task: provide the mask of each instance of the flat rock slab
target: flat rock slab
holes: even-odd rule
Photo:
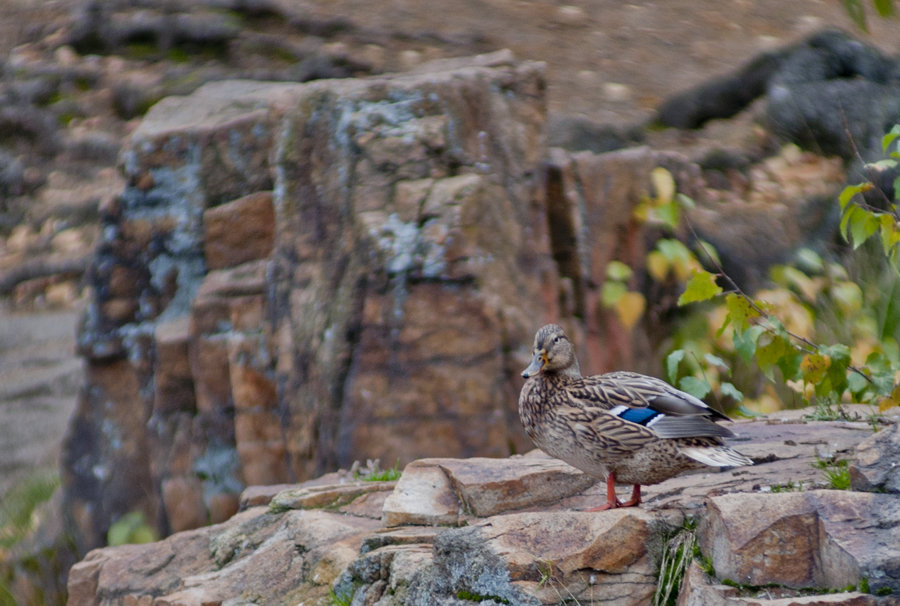
[[[533,453],[528,456],[517,456],[501,459],[481,458],[459,459],[422,459],[409,464],[404,471],[397,488],[385,504],[385,523],[389,526],[408,524],[456,525],[462,516],[486,517],[509,511],[541,505],[548,505],[592,486],[596,480],[563,462],[539,453]]]

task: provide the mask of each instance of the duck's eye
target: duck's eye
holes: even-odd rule
[[[555,344],[559,343],[562,339],[562,337],[560,336],[556,336],[553,341],[554,345]]]

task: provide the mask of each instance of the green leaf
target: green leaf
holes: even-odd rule
[[[781,372],[784,379],[787,380],[797,380],[800,376],[800,366],[803,355],[795,349],[792,352],[782,356],[777,363],[777,365]]]
[[[720,387],[721,395],[729,397],[733,399],[737,402],[742,402],[744,398],[743,393],[735,387],[732,383],[728,382],[721,382]]]
[[[862,245],[865,241],[877,231],[879,227],[879,222],[878,217],[871,213],[867,212],[857,207],[854,209],[860,211],[854,213],[849,221],[849,227],[852,238],[852,246],[855,249]]]
[[[830,384],[832,392],[836,399],[839,399],[848,385],[847,376],[847,370],[850,363],[850,350],[845,344],[836,344],[829,346],[820,348],[821,352],[827,355],[831,358],[831,364],[827,370],[825,383]]]
[[[682,193],[677,193],[676,198],[683,208],[692,209],[696,207],[696,204],[694,200],[688,196]]]
[[[886,396],[890,394],[895,386],[894,380],[895,376],[895,370],[890,360],[880,352],[873,352],[867,357],[864,369],[867,373],[872,382],[872,389],[879,395]],[[855,371],[851,376],[859,376]]]
[[[656,247],[670,263],[687,260],[692,256],[690,251],[683,243],[676,239],[666,238],[658,240]]]
[[[721,265],[721,259],[715,247],[710,243],[704,240],[697,240],[694,244],[694,246],[701,258],[706,258],[712,261],[717,266]]]
[[[670,202],[657,206],[655,209],[655,218],[664,224],[665,226],[674,231],[679,225],[681,218],[681,207],[675,202]]]
[[[726,314],[721,326],[718,329],[715,334],[716,339],[720,339],[726,329],[732,322],[730,315]]]
[[[855,185],[846,185],[839,196],[839,201],[841,210],[844,211],[854,196],[864,191],[866,191],[872,187],[871,183],[867,182],[863,182]]]
[[[882,144],[883,152],[887,153],[889,148],[894,141],[900,136],[900,124],[897,124],[887,133],[883,136],[882,140]],[[875,0],[877,6],[879,0]]]
[[[712,366],[718,367],[726,370],[730,370],[728,364],[720,357],[710,353],[706,353],[704,356],[705,361]]]
[[[680,363],[684,358],[686,353],[684,349],[678,349],[671,352],[666,358],[666,366],[667,378],[670,383],[674,384],[678,375],[678,367]]]
[[[744,296],[735,293],[726,294],[726,306],[729,316],[734,324],[736,331],[745,331],[749,325],[749,320],[759,317],[758,311],[754,309],[749,300]]]
[[[832,298],[840,310],[846,317],[849,320],[851,316],[860,310],[863,304],[863,295],[861,290],[857,284],[853,282],[837,282],[832,286],[831,293]]]
[[[753,358],[756,352],[758,339],[765,330],[760,326],[751,326],[743,331],[735,330],[733,334],[733,342],[736,350],[742,357],[745,361],[750,362]]]
[[[711,392],[711,387],[708,381],[691,376],[684,376],[679,382],[679,388],[693,396],[701,399],[707,396]]]
[[[622,281],[626,281],[630,279],[633,273],[633,269],[621,261],[613,260],[607,264],[606,271],[606,275],[608,279]]]
[[[882,159],[866,164],[865,168],[873,171],[874,172],[883,172],[887,170],[895,168],[897,165],[897,161],[892,158],[882,158]],[[873,184],[870,188],[874,188]]]
[[[804,247],[797,251],[796,258],[797,265],[806,273],[821,273],[825,267],[824,263],[820,255],[811,249]]]
[[[778,334],[774,334],[767,332],[760,337],[757,343],[756,354],[757,363],[765,375],[771,380],[773,379],[772,370],[782,359],[785,356],[793,353],[793,348],[786,338]]]
[[[692,273],[684,291],[676,303],[681,306],[691,303],[705,301],[714,297],[722,292],[722,288],[717,284],[715,275],[703,270],[697,270]]]
[[[601,301],[604,306],[609,307],[613,307],[622,297],[627,291],[627,286],[621,282],[608,280],[603,285],[601,291]]]
[[[878,216],[882,246],[885,255],[889,254],[893,247],[900,242],[900,231],[892,215],[887,213],[883,213]]]
[[[738,406],[738,414],[746,418],[755,418],[765,416],[761,413],[759,413],[748,408],[744,405]]]
[[[889,262],[896,272],[900,273],[900,246],[895,246],[891,251],[888,257]]]
[[[865,377],[855,372],[850,372],[848,375],[848,388],[856,401],[862,401],[864,394],[872,385]]]
[[[139,511],[134,511],[124,515],[111,525],[108,531],[107,541],[109,545],[114,546],[126,544],[143,543],[151,542],[158,540],[154,530],[146,522],[143,513]]]
[[[855,215],[864,215],[865,211],[856,205],[852,205],[845,208],[840,222],[839,229],[841,234],[845,241],[850,242],[850,225],[853,220]]]

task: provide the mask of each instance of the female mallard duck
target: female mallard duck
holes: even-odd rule
[[[716,424],[716,420],[729,420],[725,415],[709,407],[698,399],[655,378],[631,372],[615,372],[587,377],[582,376],[573,345],[559,325],[550,324],[541,328],[535,336],[532,362],[521,374],[527,379],[519,397],[519,413],[526,432],[535,444],[544,451],[597,478],[605,478],[607,483],[607,503],[590,511],[638,505],[641,501],[640,484],[656,484],[688,470],[710,466],[716,467],[750,465],[750,459],[724,445],[723,438],[735,435],[728,429]],[[634,484],[631,499],[623,504],[617,499],[615,489],[616,482]]]

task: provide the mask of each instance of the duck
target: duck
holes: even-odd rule
[[[701,400],[670,385],[661,379],[629,371],[617,371],[586,377],[582,375],[573,343],[559,324],[548,324],[538,330],[534,339],[531,363],[521,373],[526,380],[521,390],[518,405],[520,419],[527,435],[538,448],[595,478],[606,481],[607,503],[587,511],[599,511],[641,504],[641,486],[657,484],[689,470],[753,465],[753,461],[725,444],[725,438],[736,437],[732,431],[718,422],[731,420]],[[616,484],[633,485],[630,499],[624,502],[617,499]]]

